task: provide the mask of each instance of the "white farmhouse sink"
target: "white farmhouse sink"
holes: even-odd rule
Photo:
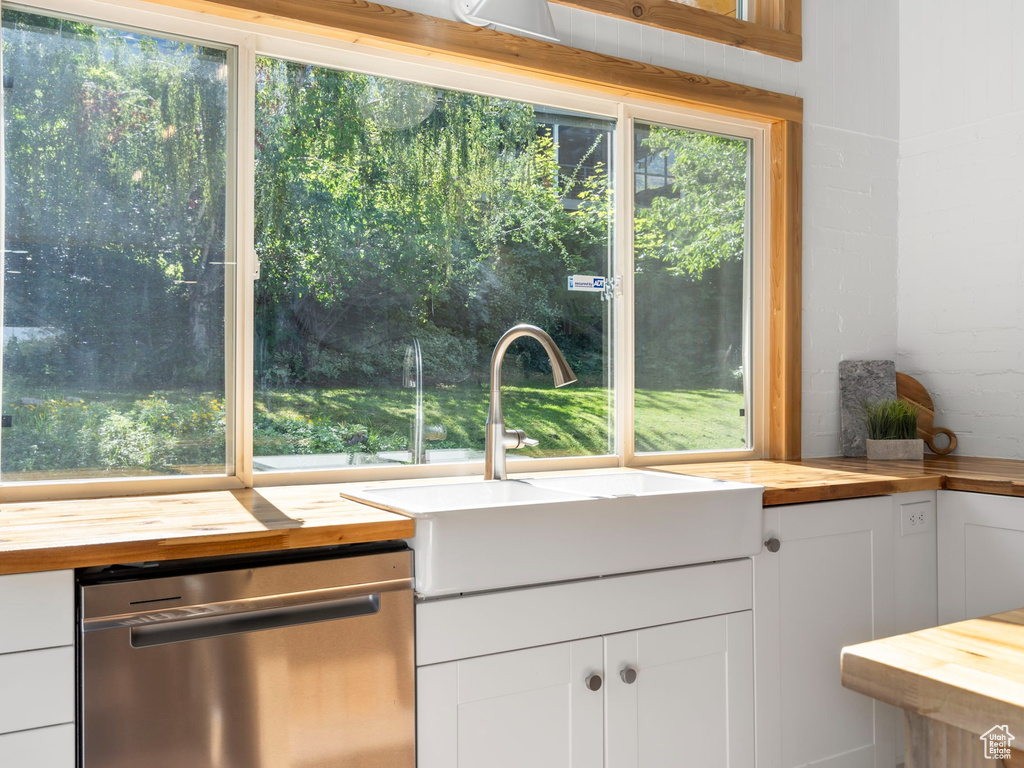
[[[422,596],[439,596],[653,569],[750,556],[762,549],[762,487],[696,477],[636,471],[498,481],[477,481],[419,486],[366,488],[342,493],[345,497],[415,518],[417,535],[410,542],[415,552],[415,586]]]
[[[530,478],[523,481],[535,487],[556,491],[573,493],[596,497],[613,497],[646,496],[664,494],[676,494],[715,489],[723,485],[731,485],[724,481],[700,477],[641,471],[601,474],[592,474]]]
[[[342,495],[385,509],[414,517],[418,519],[440,513],[469,510],[493,511],[497,508],[511,507],[519,505],[578,500],[581,496],[576,493],[547,489],[515,480],[486,482],[482,480],[468,483],[369,489],[348,493]]]

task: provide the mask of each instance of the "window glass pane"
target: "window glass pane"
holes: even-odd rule
[[[635,249],[635,444],[637,453],[742,449],[750,446],[748,419],[750,408],[744,393],[745,374],[750,364],[746,327],[748,314],[745,288],[748,271],[750,141],[676,128],[637,123],[635,127],[634,239]]]
[[[6,481],[168,474],[226,473],[225,384],[225,283],[231,257],[225,241],[229,64],[227,51],[192,43],[69,20],[4,10],[2,18],[6,215],[3,287],[3,412],[11,423],[0,432],[0,468]]]
[[[576,385],[554,390],[548,360],[536,341],[516,341],[503,363],[505,424],[541,441],[538,447],[509,453],[510,463],[535,457],[599,455],[613,452],[608,305],[601,292],[569,291],[569,275],[607,276],[610,251],[610,157],[614,122],[503,100],[261,57],[257,63],[256,245],[262,272],[256,287],[254,452],[256,470],[349,466],[368,463],[439,463],[483,458],[490,353],[501,334],[516,323],[530,322],[551,333],[580,379]]]

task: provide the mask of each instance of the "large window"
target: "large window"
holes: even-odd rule
[[[614,454],[608,310],[603,293],[568,291],[568,275],[607,275],[613,263],[609,228],[612,181],[610,157],[615,121],[539,109],[530,104],[262,57],[257,62],[256,248],[262,272],[256,287],[254,448],[257,471],[377,463],[415,464],[483,460],[490,352],[503,332],[516,323],[532,323],[550,332],[580,379],[573,387],[553,390],[548,359],[536,342],[518,342],[502,366],[506,422],[540,441],[538,447],[513,453],[511,459]]]
[[[229,88],[233,55],[227,50],[180,39],[11,10],[3,10],[3,78],[5,162],[5,222],[3,277],[3,428],[0,434],[0,472],[4,481],[180,474],[224,474],[228,468],[225,398],[225,286],[233,282],[233,257],[226,238]]]
[[[99,478],[128,489],[223,487],[477,472],[482,467],[491,352],[500,335],[517,323],[537,324],[554,338],[578,377],[576,384],[555,390],[543,349],[529,338],[512,345],[503,365],[504,421],[540,443],[508,455],[512,471],[763,456],[767,446],[766,173],[769,124],[517,79],[470,75],[463,69],[304,38],[297,40],[90,3],[95,20],[7,6],[3,11],[3,319],[0,484],[31,490],[61,481],[95,489]]]

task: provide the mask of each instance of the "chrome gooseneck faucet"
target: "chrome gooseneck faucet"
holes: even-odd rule
[[[535,445],[539,442],[527,437],[522,430],[506,430],[504,423],[501,402],[501,366],[505,353],[513,341],[524,336],[532,337],[541,343],[548,355],[551,364],[555,387],[565,386],[578,380],[552,338],[540,328],[527,324],[518,324],[507,331],[498,341],[492,355],[490,369],[490,402],[486,428],[485,469],[484,480],[506,480],[506,450]]]

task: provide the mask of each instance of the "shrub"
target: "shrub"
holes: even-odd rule
[[[54,399],[12,406],[13,425],[3,436],[3,472],[17,472],[112,468],[134,468],[161,473],[177,471],[181,465],[224,463],[224,402],[218,398],[203,396],[176,403],[152,394],[126,409],[108,405],[88,404],[76,399]]]
[[[271,415],[257,412],[254,416],[254,454],[259,455],[305,455],[331,453],[373,453],[407,449],[407,440],[405,436],[394,433],[382,433],[360,424],[347,424],[280,414]]]
[[[99,430],[99,447],[103,466],[112,467],[136,467],[148,469],[161,469],[171,462],[171,451],[166,441],[156,434],[152,427],[129,413],[113,413],[105,419]]]
[[[107,411],[103,406],[90,406],[83,402],[60,399],[52,399],[41,402],[11,405],[12,427],[3,431],[2,471],[7,472],[25,472],[100,466],[97,446],[97,430]]]

